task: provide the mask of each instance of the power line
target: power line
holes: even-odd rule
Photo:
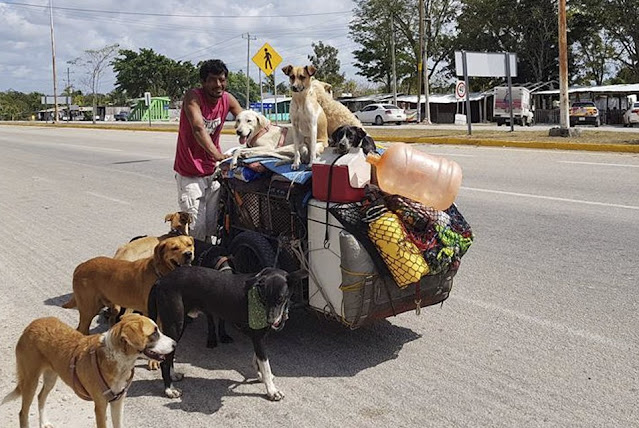
[[[254,16],[240,15],[211,15],[189,14],[167,14],[148,12],[133,12],[118,10],[119,11],[92,9],[73,8],[56,6],[52,9],[60,10],[110,14],[125,15],[148,16],[166,17],[187,18],[208,18],[231,19],[252,19],[275,18],[285,18],[298,17],[317,16],[343,14],[352,12],[351,10],[302,14],[278,15],[258,15]],[[12,6],[18,6],[38,8],[43,8],[47,10],[48,6],[24,3],[11,2],[4,0],[0,0],[0,3],[6,4]]]

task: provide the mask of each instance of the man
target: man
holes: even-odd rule
[[[226,91],[228,72],[226,65],[220,60],[206,60],[201,66],[199,72],[202,87],[189,90],[184,97],[181,113],[174,166],[178,190],[178,202],[181,211],[189,212],[192,216],[191,236],[211,243],[211,237],[216,232],[220,183],[213,179],[213,173],[218,162],[226,158],[220,147],[220,134],[229,110],[235,117],[242,109],[234,96]]]

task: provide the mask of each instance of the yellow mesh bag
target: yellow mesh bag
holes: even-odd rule
[[[378,217],[369,222],[368,232],[368,236],[377,248],[381,256],[398,286],[403,288],[420,280],[422,276],[428,274],[429,268],[419,249],[416,245],[409,240],[398,216],[391,212],[385,211]]]

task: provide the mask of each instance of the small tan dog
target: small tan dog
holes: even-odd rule
[[[325,114],[327,121],[327,131],[329,136],[332,136],[335,131],[340,127],[345,125],[358,127],[364,129],[363,125],[357,117],[344,105],[340,102],[334,99],[332,95],[332,85],[315,79],[312,79],[312,85],[315,90],[318,103],[322,108]]]
[[[165,215],[165,222],[170,222],[171,229],[168,233],[158,237],[150,236],[146,236],[132,240],[128,243],[123,245],[118,248],[114,256],[115,259],[133,261],[149,257],[153,255],[153,251],[159,242],[167,238],[182,235],[189,235],[189,226],[192,222],[192,216],[187,212],[176,212]]]
[[[148,310],[148,298],[150,290],[158,278],[182,265],[189,265],[194,259],[194,238],[189,236],[169,237],[161,242],[155,247],[154,256],[134,261],[120,260],[107,257],[97,257],[82,263],[76,267],[73,276],[73,296],[68,302],[62,305],[65,308],[77,307],[80,314],[78,329],[82,334],[88,334],[91,322],[104,306],[110,306],[117,305],[146,314]]]
[[[293,144],[295,153],[291,169],[299,169],[303,145],[307,147],[309,155],[309,166],[314,162],[318,154],[317,148],[318,142],[322,142],[322,151],[328,144],[328,137],[326,116],[317,99],[317,89],[312,86],[312,77],[316,71],[315,66],[297,66],[287,65],[281,69],[289,77],[291,89],[293,93],[289,112],[292,126]]]
[[[48,395],[59,377],[82,399],[94,402],[97,428],[107,428],[107,403],[110,407],[113,428],[120,428],[122,424],[124,399],[133,377],[136,360],[141,357],[159,360],[175,350],[175,341],[161,333],[155,323],[149,318],[135,314],[123,316],[122,320],[105,333],[85,336],[54,317],[36,319],[25,329],[16,346],[17,387],[3,399],[2,404],[23,397],[19,418],[21,428],[29,428],[29,412],[41,375],[43,379],[43,386],[38,396],[39,428],[52,428],[47,416],[45,406]],[[67,422],[66,426],[75,425]]]

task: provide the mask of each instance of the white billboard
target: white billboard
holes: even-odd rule
[[[495,53],[473,52],[466,52],[467,71],[469,77],[506,77],[506,56],[509,56],[510,62],[510,77],[517,77],[517,56],[513,53]],[[455,51],[455,67],[457,76],[464,76],[463,68],[462,55],[462,51]]]
[[[57,104],[60,105],[64,105],[71,104],[71,97],[67,96],[63,96],[59,95],[58,97],[57,95]],[[50,105],[56,104],[55,103],[55,97],[53,96],[42,96],[41,99],[41,104]]]

